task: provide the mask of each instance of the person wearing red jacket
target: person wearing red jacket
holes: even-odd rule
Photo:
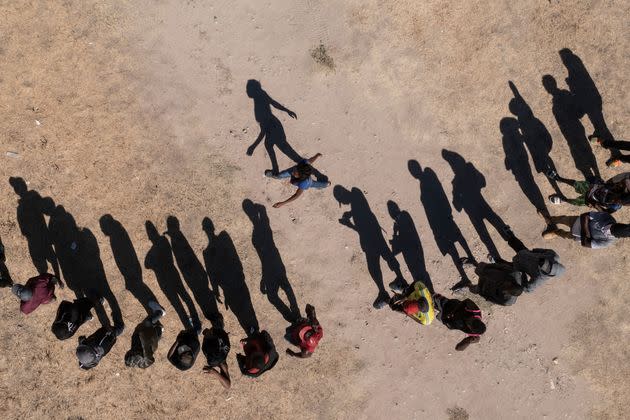
[[[20,310],[25,314],[29,314],[38,308],[42,304],[46,304],[56,299],[54,293],[55,285],[58,285],[63,288],[64,287],[58,278],[51,274],[46,273],[29,279],[25,285],[15,284],[12,287],[12,291],[20,300]]]
[[[300,352],[296,352],[288,348],[286,349],[286,353],[291,356],[301,358],[306,358],[311,357],[323,335],[323,330],[316,317],[315,308],[311,305],[307,303],[305,310],[308,318],[301,318],[298,320],[287,329],[287,333],[285,337],[290,343],[300,348]]]

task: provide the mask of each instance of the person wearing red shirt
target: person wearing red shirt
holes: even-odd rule
[[[323,330],[316,317],[315,308],[311,305],[307,303],[305,310],[307,318],[301,318],[288,328],[286,337],[289,342],[299,347],[301,352],[296,352],[288,348],[286,349],[286,353],[291,356],[301,358],[306,358],[311,357],[323,335]]]
[[[242,374],[251,377],[257,377],[261,375],[265,372],[273,368],[279,359],[279,355],[276,351],[275,346],[271,337],[267,331],[255,331],[246,338],[240,341],[244,354],[236,354],[237,361]]]
[[[39,307],[42,304],[46,304],[56,299],[54,293],[55,285],[58,285],[63,288],[63,285],[58,278],[51,274],[46,273],[32,278],[27,281],[25,285],[15,284],[12,287],[12,291],[20,300],[20,310],[25,314],[29,314]]]

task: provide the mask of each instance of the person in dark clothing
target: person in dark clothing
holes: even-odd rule
[[[596,133],[589,136],[589,141],[593,144],[601,146],[607,149],[617,150],[630,151],[630,141],[620,140],[605,140],[600,134]],[[610,158],[606,163],[607,166],[612,167],[618,167],[625,163],[630,163],[630,154],[623,155],[622,153],[618,155]]]
[[[449,329],[456,329],[464,332],[468,335],[455,346],[456,351],[464,351],[470,344],[479,342],[481,335],[485,333],[486,327],[482,320],[482,315],[478,306],[471,299],[466,299],[462,301],[455,299],[449,299],[436,293],[433,297],[436,310],[439,312],[437,318]]]
[[[316,316],[315,309],[312,305],[307,304],[305,310],[307,318],[302,318],[287,328],[285,338],[292,344],[300,348],[300,352],[296,352],[288,348],[286,349],[286,353],[291,356],[301,358],[306,358],[311,357],[323,335],[323,329],[319,323]]]
[[[240,341],[244,354],[237,354],[237,361],[242,374],[251,377],[257,377],[261,375],[265,372],[273,368],[279,359],[279,355],[276,351],[275,346],[271,337],[267,331],[264,330],[259,332],[255,332],[244,339]]]
[[[13,282],[7,267],[5,263],[6,263],[6,258],[4,244],[3,246],[2,242],[0,238],[0,288],[5,287],[13,286]]]
[[[200,345],[198,337],[198,333],[194,330],[188,329],[180,332],[177,337],[175,342],[170,349],[167,356],[168,360],[177,368],[182,371],[190,369],[194,364],[200,349]]]
[[[216,377],[225,388],[229,389],[231,385],[227,362],[226,363],[227,356],[230,350],[230,344],[228,334],[221,328],[214,327],[203,330],[203,337],[202,350],[206,358],[207,364],[203,367],[204,372]]]
[[[42,304],[46,304],[56,299],[54,293],[55,285],[59,285],[62,289],[64,287],[58,278],[51,274],[46,273],[32,278],[27,281],[25,285],[13,284],[12,291],[20,300],[20,311],[28,315],[36,309]]]
[[[116,338],[122,333],[123,327],[114,328],[110,326],[103,326],[87,337],[81,335],[78,340],[78,346],[76,350],[76,354],[79,361],[79,366],[81,369],[88,370],[96,367],[105,355],[109,352],[116,342]]]
[[[125,354],[125,365],[129,367],[136,367],[144,369],[152,365],[155,362],[154,355],[163,332],[163,327],[159,320],[165,315],[164,309],[155,301],[151,301],[147,304],[153,312],[137,325],[132,336],[131,345],[131,349]]]
[[[549,196],[549,200],[554,204],[559,204],[564,202],[578,206],[588,206],[600,211],[612,213],[618,210],[624,205],[630,203],[630,195],[624,183],[605,182],[598,178],[593,178],[583,181],[578,181],[562,177],[555,171],[550,171],[545,174],[549,179],[554,179],[568,185],[572,186],[579,195],[575,198],[569,199],[561,193]]]
[[[479,277],[478,284],[474,285],[470,282],[461,282],[454,286],[453,290],[458,290],[464,287],[468,287],[470,291],[483,297],[487,300],[496,304],[504,306],[509,306],[514,304],[523,291],[522,283],[524,277],[523,273],[516,271],[511,263],[501,261],[493,263],[477,263],[475,267],[475,272]]]
[[[91,311],[94,307],[94,302],[87,298],[83,297],[70,302],[65,300],[61,302],[58,308],[56,317],[52,325],[51,329],[56,338],[60,340],[71,338],[82,324],[93,319]]]

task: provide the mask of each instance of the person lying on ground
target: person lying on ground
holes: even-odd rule
[[[54,275],[46,273],[29,279],[25,285],[15,284],[12,287],[12,291],[20,300],[20,310],[25,314],[30,314],[42,304],[46,304],[56,299],[54,292],[56,284],[63,288],[63,284]]]
[[[389,284],[393,290],[401,293],[394,294],[390,300],[390,308],[395,311],[403,313],[422,325],[428,325],[433,321],[435,314],[433,304],[433,300],[429,291],[423,282],[418,281],[410,285],[408,285],[402,281],[395,281]]]
[[[297,187],[297,191],[290,197],[284,201],[278,202],[273,205],[274,208],[278,208],[295,200],[302,195],[304,191],[310,188],[315,188],[319,189],[326,188],[332,184],[328,181],[324,182],[315,180],[311,177],[313,169],[312,165],[322,154],[319,153],[308,159],[303,160],[296,165],[277,174],[274,174],[272,170],[265,170],[265,176],[276,179],[290,179],[291,185]]]
[[[6,263],[6,258],[4,244],[3,246],[2,242],[0,238],[0,288],[12,286],[13,282],[7,267],[5,263]]]
[[[296,352],[288,348],[286,349],[286,353],[290,356],[301,358],[306,358],[311,357],[323,335],[323,330],[316,317],[315,307],[307,303],[305,310],[308,318],[300,318],[290,326],[287,329],[285,337],[290,343],[300,348],[300,352]]]
[[[144,369],[152,365],[155,361],[154,354],[158,347],[158,344],[163,332],[163,327],[159,320],[166,314],[164,308],[155,301],[150,301],[147,306],[153,311],[141,323],[137,325],[132,336],[130,349],[125,355],[124,359],[126,367],[136,367]]]
[[[51,329],[56,338],[60,340],[65,340],[73,336],[81,325],[93,319],[91,312],[95,305],[93,301],[86,297],[82,297],[71,302],[63,300],[58,307],[56,317],[52,324]]]
[[[81,335],[78,340],[78,346],[76,350],[76,355],[79,361],[79,367],[84,370],[88,370],[97,366],[102,359],[111,349],[116,342],[116,338],[121,334],[124,328],[123,326],[114,327],[108,326],[103,326],[87,337]]]
[[[546,217],[542,215],[548,225],[552,224],[554,225],[561,224],[570,228],[570,232],[559,228],[549,229],[543,233],[543,238],[548,239],[559,237],[575,240],[579,240],[584,247],[596,249],[608,247],[614,243],[617,239],[630,237],[630,225],[617,222],[609,213],[603,212],[588,212],[578,216],[556,216]]]
[[[467,258],[462,258],[462,265],[470,264],[475,266],[475,273],[479,276],[478,284],[474,285],[469,280],[465,279],[453,286],[452,290],[457,291],[467,287],[471,292],[481,296],[493,303],[504,306],[509,306],[514,304],[523,291],[524,274],[514,268],[513,264],[503,261],[488,263],[480,262],[478,263]]]
[[[231,385],[227,362],[226,363],[227,356],[230,350],[230,344],[228,334],[221,328],[214,327],[203,330],[203,339],[202,350],[206,358],[207,363],[202,370],[206,373],[216,377],[224,388],[229,389]]]
[[[449,299],[439,294],[433,294],[433,301],[438,312],[437,318],[449,329],[456,329],[464,332],[468,335],[455,346],[456,351],[464,351],[470,344],[479,342],[481,336],[486,332],[486,326],[482,320],[482,315],[478,306],[471,299],[466,299],[462,301],[455,299]]]
[[[601,138],[598,134],[595,133],[589,136],[589,140],[592,144],[601,146],[607,149],[613,149],[626,151],[630,151],[630,141],[610,140],[605,140]],[[622,155],[610,158],[606,163],[607,166],[612,167],[618,167],[625,163],[630,163],[630,154]]]
[[[180,332],[177,337],[175,342],[170,349],[166,358],[177,368],[183,371],[190,369],[194,364],[200,349],[200,345],[198,337],[198,331],[191,329],[187,329]]]
[[[578,206],[587,206],[592,207],[599,211],[604,211],[612,213],[618,210],[624,205],[630,204],[630,194],[626,188],[625,183],[609,183],[597,178],[591,180],[577,181],[559,176],[556,171],[550,170],[545,174],[549,178],[564,183],[573,187],[579,195],[575,198],[568,198],[561,194],[553,194],[549,196],[550,203],[559,204],[564,202]]]
[[[268,332],[264,330],[260,332],[255,332],[246,338],[240,341],[244,354],[237,354],[237,361],[242,374],[252,377],[257,377],[261,375],[265,372],[273,368],[278,361],[279,357],[272,339]]]

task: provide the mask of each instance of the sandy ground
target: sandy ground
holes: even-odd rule
[[[553,75],[564,90],[567,71],[557,51],[570,47],[582,60],[601,94],[605,119],[612,133],[622,138],[630,133],[627,78],[630,4],[626,1],[355,1],[282,0],[256,1],[55,1],[0,1],[2,180],[0,231],[13,277],[20,282],[36,273],[16,217],[17,197],[7,180],[23,176],[31,189],[61,205],[83,227],[95,234],[108,283],[119,302],[127,328],[110,354],[93,371],[79,371],[74,354],[75,339],[61,343],[48,331],[57,306],[51,304],[24,318],[7,289],[0,296],[0,410],[5,418],[356,418],[533,419],[628,418],[629,325],[625,315],[630,270],[623,242],[605,251],[589,251],[561,238],[544,244],[540,220],[510,171],[506,171],[499,121],[510,116],[510,79],[553,138],[552,158],[564,176],[580,177],[552,110],[552,100],[541,84],[543,74]],[[274,109],[291,146],[302,156],[324,153],[317,166],[336,185],[362,192],[375,217],[371,232],[389,242],[394,226],[386,204],[391,199],[411,215],[420,236],[427,271],[437,291],[446,293],[459,276],[454,264],[440,252],[425,211],[418,182],[407,169],[410,158],[433,171],[451,202],[454,172],[442,156],[442,148],[458,153],[486,178],[482,197],[528,246],[553,246],[568,268],[567,275],[506,308],[480,303],[489,329],[480,343],[459,354],[453,348],[462,335],[437,324],[424,328],[387,309],[371,309],[378,290],[371,279],[357,233],[337,223],[349,206],[339,206],[331,189],[310,192],[289,206],[274,210],[270,205],[291,193],[290,187],[261,175],[271,165],[263,144],[249,157],[244,153],[259,133],[252,100],[245,92],[247,79],[257,79],[270,96],[299,115],[297,121]],[[258,380],[241,377],[231,355],[232,389],[228,392],[202,373],[202,357],[190,371],[180,373],[164,359],[182,324],[149,269],[142,278],[168,310],[156,364],[146,371],[126,369],[123,362],[134,326],[146,315],[142,306],[128,290],[98,219],[112,214],[127,231],[142,266],[151,245],[143,226],[149,220],[164,232],[169,214],[178,217],[182,231],[201,262],[209,241],[201,222],[210,217],[217,232],[228,233],[241,260],[258,322],[273,335],[282,357],[276,367]],[[315,357],[303,362],[284,356],[286,321],[260,290],[261,262],[252,240],[252,222],[241,207],[245,198],[266,206],[270,224],[261,223],[268,246],[271,232],[299,306],[312,302],[326,331]],[[454,219],[478,260],[489,253],[465,212],[453,210]],[[220,304],[234,348],[244,333],[232,312]],[[511,257],[509,248],[488,223],[490,234],[502,256]],[[616,173],[604,165],[608,153],[594,150],[603,177]],[[531,168],[544,197],[553,192],[546,179]],[[553,213],[578,214],[581,210],[567,205],[549,209]],[[412,279],[403,255],[396,256],[407,279]],[[380,261],[386,285],[395,275]],[[80,328],[84,334],[97,329],[95,321]],[[587,134],[594,129],[586,116],[581,121]],[[277,150],[280,167],[292,162]],[[72,298],[71,290],[58,292],[59,298]],[[624,209],[618,219],[629,220],[630,214]]]

